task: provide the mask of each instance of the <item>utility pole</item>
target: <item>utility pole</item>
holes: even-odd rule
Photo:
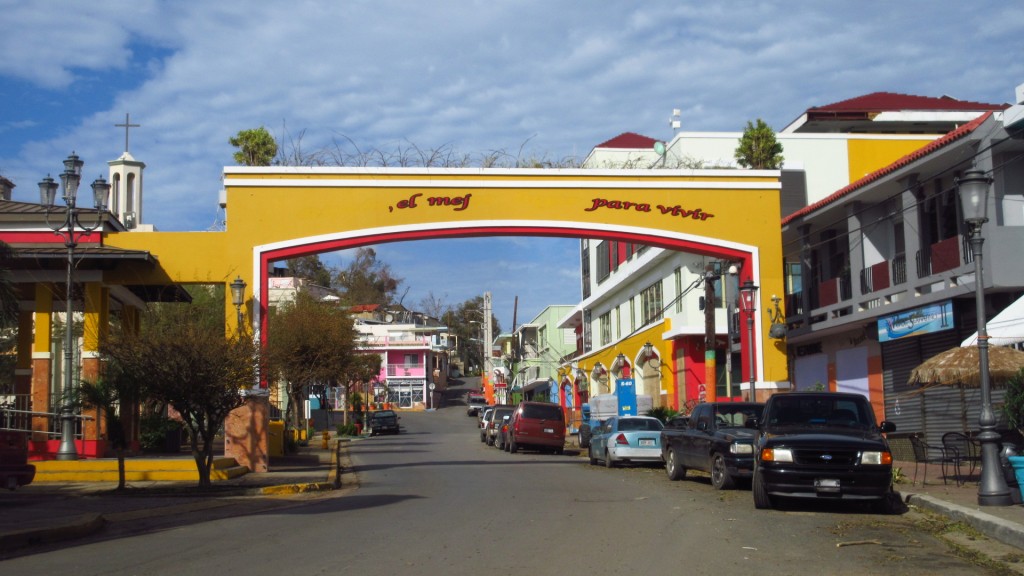
[[[699,400],[710,402],[717,401],[716,362],[716,348],[715,303],[714,281],[717,277],[710,263],[706,268],[704,279],[705,293],[704,311],[705,315],[705,397]]]

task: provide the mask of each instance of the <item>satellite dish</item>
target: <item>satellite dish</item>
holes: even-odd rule
[[[664,155],[666,151],[666,147],[664,142],[658,141],[653,146],[654,152],[660,156]]]
[[[385,320],[386,322],[391,323],[394,321],[394,316],[391,314],[389,313],[385,315]]]

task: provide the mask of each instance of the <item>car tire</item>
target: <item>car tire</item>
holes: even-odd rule
[[[609,451],[605,450],[604,461],[606,468],[614,468],[616,465],[614,461],[611,457]]]
[[[589,437],[585,437],[583,433],[579,431],[578,436],[578,444],[581,449],[589,447]]]
[[[488,435],[485,440],[485,444],[489,446],[493,446],[494,444],[494,439]]]
[[[726,490],[734,488],[735,484],[734,479],[730,476],[723,454],[717,453],[712,455],[712,459],[710,469],[712,486],[717,490]]]
[[[517,452],[519,448],[513,437],[509,442],[509,449],[508,451],[513,454],[517,453]]]
[[[666,460],[666,472],[670,481],[676,481],[684,479],[686,475],[686,468],[680,465],[678,457],[675,450],[670,448],[668,452],[668,456]]]
[[[556,448],[553,450],[553,454],[558,455],[562,455],[564,452],[564,448]]]
[[[592,446],[591,445],[588,449],[589,464],[593,465],[597,465],[599,460],[595,457]]]
[[[752,490],[755,508],[758,509],[769,509],[773,508],[772,499],[767,490],[766,484],[759,471],[755,469],[752,482]]]

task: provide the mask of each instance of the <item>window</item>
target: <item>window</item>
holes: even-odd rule
[[[635,332],[637,328],[636,324],[635,303],[635,297],[633,297],[628,300],[629,311],[630,313],[630,333]]]
[[[581,239],[581,266],[582,288],[582,294],[584,299],[588,298],[591,294],[590,281],[590,268],[589,239]]]
[[[600,342],[602,346],[610,344],[611,340],[611,321],[610,312],[607,312],[599,317],[600,329]]]
[[[641,299],[642,319],[644,325],[662,318],[663,298],[661,280],[646,288],[641,293]]]
[[[798,262],[794,263],[786,263],[786,290],[787,294],[798,294],[803,291],[802,270],[802,264]]]
[[[610,265],[609,242],[605,241],[601,241],[597,246],[595,258],[597,267],[597,282],[599,283],[607,279],[610,274]]]
[[[682,271],[681,267],[677,267],[674,271],[675,299],[675,312],[678,313],[682,312],[682,307],[683,305],[681,296],[682,292]]]
[[[615,310],[615,335],[616,339],[620,339],[622,337],[621,322],[621,310],[618,306]]]
[[[419,357],[415,354],[404,354],[404,367],[413,367],[418,365]]]

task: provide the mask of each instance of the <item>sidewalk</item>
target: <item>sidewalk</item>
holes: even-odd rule
[[[236,478],[214,482],[210,490],[200,493],[195,482],[139,481],[129,482],[125,493],[115,493],[116,483],[34,483],[16,490],[0,492],[0,557],[24,547],[78,538],[98,532],[107,522],[122,522],[206,510],[236,504],[241,497],[279,497],[341,488],[347,463],[344,446],[350,439],[331,440],[329,449],[323,449],[319,443],[301,446],[296,454],[272,459],[269,472],[260,474],[250,473]]]
[[[919,464],[917,484],[910,484],[914,474],[914,462],[896,462],[894,466],[902,469],[905,481],[896,485],[904,501],[908,504],[963,522],[988,537],[1024,551],[1024,505],[998,506],[982,506],[978,505],[979,471],[968,477],[960,487],[951,476],[944,481],[939,464]],[[927,485],[922,481],[927,476]]]

